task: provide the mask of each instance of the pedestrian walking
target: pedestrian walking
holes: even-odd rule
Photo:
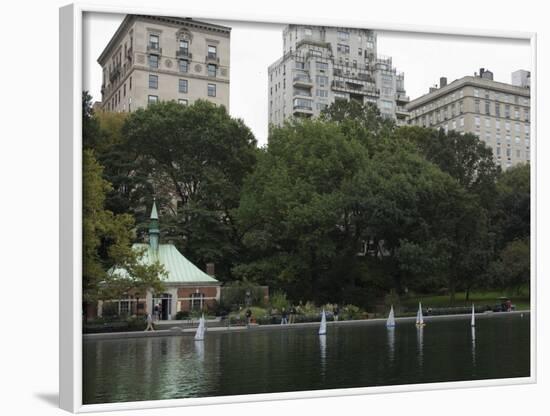
[[[339,311],[338,304],[335,304],[334,309],[333,307],[333,311],[334,321],[336,321],[337,323],[339,315]]]
[[[251,320],[252,313],[249,307],[246,311],[245,315],[246,317],[246,326],[249,327]]]
[[[153,319],[151,315],[152,314],[147,314],[146,320],[147,324],[145,331],[153,331],[155,330],[153,324]]]

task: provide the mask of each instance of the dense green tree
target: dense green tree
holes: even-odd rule
[[[92,150],[88,149],[83,152],[83,298],[85,302],[118,298],[132,289],[144,292],[149,288],[156,290],[162,289],[163,268],[159,264],[147,265],[143,264],[139,261],[142,254],[132,249],[134,221],[132,217],[127,214],[115,215],[104,208],[105,196],[110,190],[110,185],[102,176],[102,167],[96,160]]]
[[[82,91],[82,130],[83,148],[94,148],[101,140],[101,134],[99,122],[95,116],[92,106],[92,98],[88,91]]]
[[[151,186],[162,209],[173,214],[164,216],[162,222],[164,238],[172,240],[194,262],[199,265],[214,261],[221,278],[230,278],[230,269],[241,247],[240,238],[235,226],[232,211],[238,207],[242,183],[255,164],[257,150],[254,136],[241,120],[230,117],[225,108],[200,99],[191,105],[184,106],[174,102],[163,102],[133,112],[122,129],[125,155],[131,155],[132,178],[140,180],[132,185],[130,191]]]
[[[499,178],[497,184],[497,193],[494,214],[494,218],[495,232],[498,237],[497,245],[499,250],[503,248],[506,244],[515,240],[528,238],[530,234],[530,167],[527,163],[507,169]]]
[[[530,245],[528,237],[510,242],[500,251],[497,259],[491,265],[489,272],[490,281],[489,282],[491,286],[506,289],[514,289],[518,295],[521,289],[529,285],[530,279]]]

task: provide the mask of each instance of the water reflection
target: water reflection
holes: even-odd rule
[[[472,364],[474,373],[473,373],[475,376],[476,358],[476,327],[472,325],[471,330],[471,346],[472,360]]]
[[[423,365],[423,349],[424,345],[423,336],[424,327],[422,326],[418,326],[417,329],[417,342],[418,360],[418,364],[420,373],[422,373]]]
[[[204,341],[194,341],[194,346],[197,358],[200,362],[204,362]]]
[[[469,316],[462,319],[431,321],[426,328],[417,328],[412,324],[399,326],[399,338],[394,329],[386,329],[383,322],[376,324],[343,326],[325,336],[319,336],[310,328],[222,333],[210,333],[204,342],[196,343],[191,336],[174,335],[170,337],[84,341],[84,400],[86,404],[261,393],[406,384],[530,376],[529,314],[521,316],[510,314],[484,319],[482,324],[468,334]],[[424,339],[423,330],[429,328],[428,338]],[[481,338],[477,342],[477,330]]]
[[[326,373],[326,335],[319,335],[320,356],[321,371],[321,375],[324,377]]]
[[[387,330],[388,350],[388,358],[390,363],[393,364],[395,356],[395,327],[388,327]]]

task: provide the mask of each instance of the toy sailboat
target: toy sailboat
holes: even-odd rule
[[[475,309],[473,304],[472,304],[471,321],[471,327],[475,327]]]
[[[391,328],[395,327],[395,321],[393,305],[392,305],[387,319],[386,326],[386,327]]]
[[[321,322],[319,330],[319,335],[325,335],[326,333],[326,318],[324,309],[323,308],[322,313]]]
[[[425,326],[424,319],[423,321],[422,308],[420,301],[419,304],[419,308],[416,317],[416,325],[417,327],[421,327]]]

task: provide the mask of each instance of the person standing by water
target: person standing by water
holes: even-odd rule
[[[338,304],[335,304],[333,310],[334,321],[336,322],[338,321],[339,313],[339,309]]]
[[[281,325],[286,324],[288,324],[287,313],[286,309],[283,306],[281,314],[282,315],[281,324]]]
[[[296,309],[293,304],[292,306],[291,304],[290,313],[290,317],[289,322],[290,324],[294,324],[295,322],[296,313],[297,313]]]
[[[160,317],[160,313],[159,304],[156,304],[154,307],[154,319],[157,323],[159,321]]]
[[[250,309],[251,308],[247,308],[245,315],[246,317],[246,324],[247,328],[249,327],[251,320],[252,313]]]

